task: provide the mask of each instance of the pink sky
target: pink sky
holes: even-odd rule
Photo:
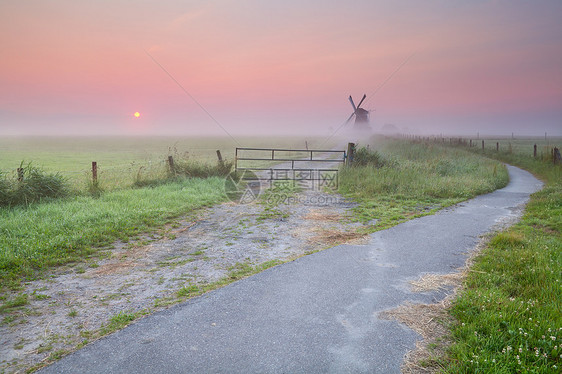
[[[305,129],[329,133],[339,127],[352,111],[347,96],[370,95],[364,107],[371,110],[371,125],[376,129],[388,123],[414,131],[438,133],[543,134],[562,134],[562,2],[556,1],[297,1],[269,2],[253,0],[219,1],[83,1],[77,0],[27,1],[4,0],[0,4],[0,134],[95,134],[100,133],[141,134],[222,134],[222,129],[145,53],[145,49],[230,133],[294,131]],[[375,90],[411,55],[407,63],[374,95]],[[132,117],[135,111],[142,113],[139,119]]]

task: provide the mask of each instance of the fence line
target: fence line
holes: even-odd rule
[[[150,160],[142,162],[138,161],[133,161],[127,164],[115,165],[105,168],[96,161],[91,161],[91,169],[58,171],[59,174],[78,173],[91,175],[92,181],[96,186],[98,182],[98,176],[105,172],[118,169],[138,167],[139,171],[146,166],[162,168],[165,164],[171,172],[175,174],[175,167],[173,155],[169,155],[166,160],[158,160],[156,161]],[[25,168],[19,167],[16,169],[18,182],[23,182],[25,177],[24,172]],[[220,150],[214,149],[220,165],[224,163]]]
[[[134,160],[125,164],[115,165],[105,167],[96,161],[92,161],[90,169],[58,171],[62,174],[90,174],[94,183],[98,183],[98,176],[103,173],[118,169],[137,167],[142,168],[148,166],[161,167],[165,165],[173,172],[174,168],[174,158],[170,155],[167,159],[140,161]],[[494,149],[492,148],[486,148],[486,141],[478,136],[476,140],[459,137],[453,137],[449,138],[432,136],[423,136],[404,134],[399,136],[415,143],[431,143],[455,146],[464,146],[470,148],[478,147],[478,140],[480,140],[482,152]],[[548,145],[544,147],[548,150],[548,158],[552,160],[553,164],[562,163],[562,158],[558,147]],[[198,150],[215,150],[219,163],[224,162],[220,151],[213,148],[195,148]],[[24,178],[24,168],[19,167],[16,169],[17,175],[17,180],[21,182]],[[507,148],[497,140],[494,148],[497,153]],[[532,157],[538,158],[538,147],[536,143],[533,146]],[[507,150],[512,154],[513,150],[512,143],[508,142]],[[333,152],[331,151],[311,151],[314,152]],[[304,152],[312,152],[308,150],[298,150]],[[541,158],[544,158],[545,154],[541,152]],[[256,150],[262,148],[246,148]],[[351,156],[349,148],[347,153]],[[353,157],[348,157],[349,162]]]
[[[447,144],[457,146],[465,146],[471,148],[476,147],[478,142],[471,139],[467,139],[462,137],[454,138],[450,138],[440,137],[430,136],[426,137],[422,136],[406,134],[402,134],[400,137],[407,139],[415,143],[420,143],[424,142],[426,143]],[[559,148],[556,146],[548,144],[544,148],[548,149],[549,157],[554,164],[562,163],[562,159]],[[486,148],[486,144],[485,139],[479,139],[478,136],[476,140],[481,140],[481,148],[483,152],[487,150],[491,150],[494,148]],[[495,151],[500,153],[500,150],[504,149],[505,145],[502,147],[501,141],[495,141]],[[533,146],[532,157],[537,158],[537,145],[536,142]],[[513,147],[512,142],[508,142],[507,148],[509,153],[513,153]],[[494,144],[493,139],[488,139]],[[541,153],[541,158],[545,155]],[[514,138],[512,134],[512,141]]]

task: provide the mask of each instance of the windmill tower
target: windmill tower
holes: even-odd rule
[[[366,131],[370,131],[371,129],[369,125],[369,111],[364,109],[360,107],[363,102],[366,98],[366,95],[363,95],[362,99],[357,106],[355,104],[351,96],[349,96],[349,100],[354,110],[346,122],[348,124],[355,115],[354,130]]]

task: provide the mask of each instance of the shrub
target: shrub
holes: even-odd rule
[[[231,172],[233,163],[228,161],[219,162],[215,165],[211,164],[194,161],[187,159],[183,159],[174,162],[174,169],[170,171],[171,176],[183,176],[195,178],[206,178],[216,176],[226,176]]]
[[[0,173],[0,206],[5,206],[26,205],[31,203],[38,202],[46,198],[58,198],[68,196],[70,190],[66,179],[58,173],[46,173],[40,169],[31,165],[31,163],[24,167],[22,162],[23,172],[23,179],[20,181],[10,177],[4,173]]]
[[[386,165],[387,163],[385,159],[376,151],[372,151],[365,147],[361,147],[355,151],[352,164],[354,166],[373,166],[378,168]]]
[[[161,170],[145,170],[142,166],[138,171],[134,179],[133,187],[154,187],[181,180],[188,178],[200,178],[202,179],[214,177],[223,177],[228,175],[232,170],[233,162],[225,161],[213,164],[195,161],[190,159],[186,156],[180,157],[176,155],[174,158],[174,164],[173,168],[169,167],[167,171]]]

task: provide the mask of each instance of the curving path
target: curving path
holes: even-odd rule
[[[475,247],[481,235],[491,230],[497,224],[515,217],[532,193],[543,185],[528,172],[508,165],[511,181],[506,188],[481,196],[435,214],[409,221],[389,229],[372,234],[370,243],[362,246],[340,245],[271,269],[143,319],[112,335],[91,344],[44,369],[40,373],[398,373],[405,353],[414,347],[419,335],[395,321],[379,319],[377,314],[406,302],[436,302],[445,296],[445,292],[411,293],[407,282],[427,273],[447,273],[463,265],[469,252]]]

